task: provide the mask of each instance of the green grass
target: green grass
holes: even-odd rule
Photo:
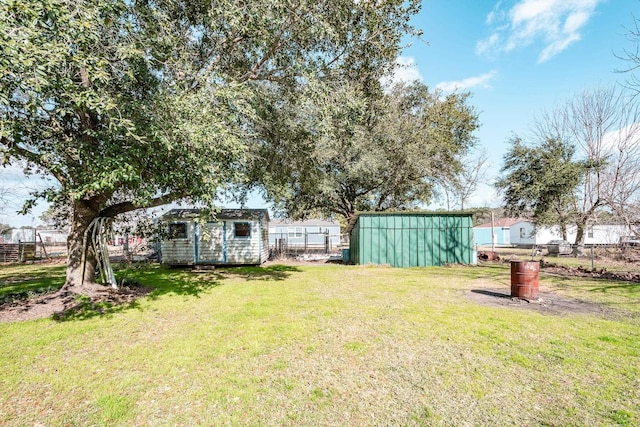
[[[0,266],[0,304],[6,303],[18,299],[22,299],[48,292],[58,290],[64,281],[65,267],[63,264],[40,264],[34,265],[15,264]]]
[[[116,272],[119,277],[157,288],[152,295],[131,306],[102,315],[56,321],[50,319],[0,324],[0,424],[9,426],[36,425],[256,425],[418,425],[556,425],[639,425],[640,421],[640,298],[639,285],[578,279],[561,279],[541,274],[541,288],[586,301],[597,301],[618,314],[606,317],[586,314],[546,315],[530,310],[478,305],[466,296],[481,283],[508,289],[509,265],[484,266],[404,269],[348,266],[313,266],[222,269],[201,273],[143,265]],[[42,282],[61,283],[63,271],[54,266],[0,267],[0,279],[24,275],[26,287]]]

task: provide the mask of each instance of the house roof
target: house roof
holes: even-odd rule
[[[216,219],[226,220],[231,219],[248,219],[261,220],[265,217],[268,222],[269,220],[268,210],[264,209],[222,209],[212,215]],[[162,215],[162,219],[166,220],[175,219],[192,219],[197,218],[204,210],[191,208],[189,209],[173,209]]]
[[[525,218],[504,218],[494,221],[494,227],[501,228],[509,228],[513,225],[520,222],[527,221],[531,221]],[[481,224],[474,227],[475,228],[491,228],[492,225],[490,221],[487,223]]]
[[[294,226],[302,227],[311,226],[328,226],[339,227],[340,223],[336,221],[332,221],[319,219],[315,219],[299,220],[297,221],[289,219],[273,219],[269,224],[270,227],[285,226],[289,227]]]

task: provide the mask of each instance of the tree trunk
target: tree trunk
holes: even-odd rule
[[[562,222],[560,225],[560,229],[562,237],[563,240],[567,241],[568,239],[567,225],[566,224]]]
[[[67,259],[66,280],[63,290],[78,294],[91,294],[95,289],[96,269],[97,260],[93,249],[89,242],[89,238],[85,239],[85,234],[90,224],[97,216],[97,210],[91,209],[86,202],[76,200],[73,204],[73,217],[67,242],[67,248],[68,252]]]
[[[577,226],[576,233],[576,237],[574,246],[573,250],[573,254],[575,257],[584,256],[584,249],[585,233],[586,223],[580,223],[575,225]]]

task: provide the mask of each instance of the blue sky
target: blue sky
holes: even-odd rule
[[[455,88],[472,92],[471,104],[478,110],[481,124],[477,137],[489,156],[488,184],[494,180],[502,164],[502,158],[508,147],[507,141],[515,134],[526,138],[534,116],[579,92],[590,87],[624,82],[625,75],[614,72],[626,65],[613,54],[632,48],[625,29],[633,24],[633,15],[640,17],[640,0],[522,0],[500,1],[472,0],[425,0],[420,14],[413,19],[413,24],[424,32],[421,40],[406,40],[407,47],[398,61],[406,66],[395,77],[406,79],[419,79],[431,87],[449,91]],[[6,207],[0,214],[0,221],[16,226],[39,224],[38,218],[45,206],[37,207],[30,216],[15,216],[16,204]],[[39,186],[39,178],[24,181],[19,171],[4,169],[1,175],[0,184],[8,185],[18,192]],[[483,185],[473,199],[473,204],[499,206],[499,201],[491,185]],[[265,206],[260,198],[254,197],[249,202],[249,207]]]
[[[624,83],[626,76],[615,71],[625,67],[625,63],[614,55],[633,47],[627,38],[626,28],[632,27],[634,15],[640,18],[640,0],[521,0],[501,1],[425,0],[420,14],[413,19],[413,24],[424,31],[423,40],[407,40],[411,45],[404,50],[400,62],[408,66],[398,73],[404,78],[418,78],[432,88],[468,90],[473,94],[471,101],[479,113],[481,127],[477,133],[480,145],[485,148],[489,156],[488,181],[492,183],[500,169],[503,156],[508,148],[508,140],[515,134],[526,138],[535,115],[552,108],[580,91],[599,85]],[[498,206],[499,200],[490,186],[482,186],[474,198],[475,204]]]

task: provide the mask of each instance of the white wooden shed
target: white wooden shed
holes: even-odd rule
[[[165,227],[166,236],[161,240],[160,249],[160,257],[161,263],[169,265],[259,265],[267,261],[269,253],[268,230],[269,217],[266,209],[222,209],[216,216],[214,220],[202,222],[199,218],[201,212],[197,209],[174,209],[162,216],[162,222]]]

